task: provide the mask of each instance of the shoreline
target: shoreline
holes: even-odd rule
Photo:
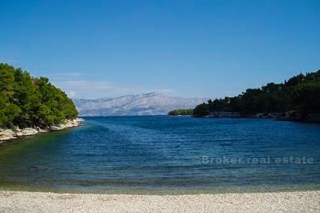
[[[262,193],[237,193],[215,194],[179,195],[135,195],[113,194],[80,194],[41,192],[9,191],[0,191],[0,212],[95,212],[320,212],[320,191],[309,191]]]
[[[202,119],[201,118],[220,119],[226,118],[235,119],[269,119],[275,121],[284,121],[301,123],[312,124],[320,124],[320,120],[319,118],[315,119],[303,119],[287,118],[281,117],[283,118],[264,117],[260,117],[252,115],[253,116],[238,116],[240,117],[232,116],[214,116],[210,115],[202,116],[184,115],[169,115],[167,116],[174,117],[190,117]]]
[[[83,122],[84,122],[84,119],[80,118],[75,118],[77,119],[72,119],[66,120],[62,123],[50,126],[44,129],[43,129],[39,127],[34,127],[22,128],[24,129],[17,128],[16,130],[8,129],[1,129],[0,127],[0,144],[3,143],[10,141],[28,136],[32,136],[36,135],[40,133],[46,133],[50,132],[63,130],[65,129],[77,127]]]

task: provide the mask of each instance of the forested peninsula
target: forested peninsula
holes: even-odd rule
[[[282,83],[269,83],[260,88],[248,89],[240,95],[233,97],[227,97],[220,99],[208,100],[208,102],[200,104],[191,111],[190,110],[186,111],[178,110],[169,112],[169,115],[179,115],[179,112],[188,112],[196,117],[269,117],[281,120],[320,122],[320,70],[315,72],[297,75]]]
[[[37,78],[32,77],[27,71],[24,71],[20,68],[15,68],[7,64],[0,63],[0,140],[7,140],[23,136],[36,134],[40,132],[45,132],[54,130],[58,130],[79,125],[78,112],[71,99],[70,100],[64,92],[49,82],[48,78],[43,77]]]

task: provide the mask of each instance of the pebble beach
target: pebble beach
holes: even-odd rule
[[[0,191],[0,212],[4,213],[15,212],[45,212],[49,213],[64,212],[109,212],[176,212],[234,212],[314,212],[320,212],[320,191],[292,192],[260,193],[236,193],[214,194],[182,195],[137,195],[115,194],[64,194],[36,192],[8,191]]]

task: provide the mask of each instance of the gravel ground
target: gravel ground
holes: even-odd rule
[[[15,212],[51,212],[55,213],[60,212],[106,212],[110,213],[115,212],[192,212],[271,212],[320,212],[320,191],[296,192],[258,193],[238,193],[216,194],[184,195],[132,195],[116,194],[112,195],[108,194],[63,194],[35,192],[5,191],[0,191],[0,213]]]

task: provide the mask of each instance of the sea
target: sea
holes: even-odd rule
[[[209,193],[296,191],[320,190],[320,125],[316,124],[281,121],[269,119],[221,118],[198,118],[183,116],[178,117],[164,116],[116,116],[114,117],[85,117],[85,122],[80,127],[14,140],[0,145],[0,189],[9,190],[41,191],[79,193],[170,194],[186,194]]]

